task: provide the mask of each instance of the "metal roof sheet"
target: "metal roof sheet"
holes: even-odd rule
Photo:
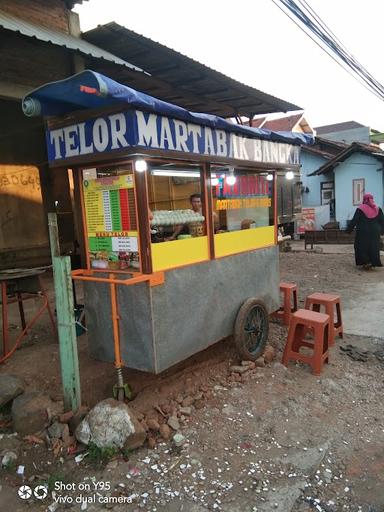
[[[112,21],[82,34],[85,39],[144,69],[151,74],[151,81],[136,81],[128,84],[149,94],[177,104],[189,110],[204,112],[226,117],[244,116],[251,117],[255,115],[276,112],[284,112],[303,109],[295,105],[265,93],[239,82],[145,36],[136,33]],[[123,72],[119,75],[114,73],[113,77],[117,80],[124,83],[126,79]],[[103,72],[99,67],[98,71]]]
[[[68,50],[80,52],[85,55],[98,59],[102,59],[125,67],[138,72],[144,72],[138,67],[133,65],[108,51],[102,49],[89,42],[66,33],[54,30],[25,21],[10,14],[0,10],[0,28],[16,32],[28,37],[34,38],[40,41],[67,48]]]
[[[327,134],[339,131],[349,130],[352,129],[364,127],[364,125],[354,121],[346,121],[348,122],[344,122],[333,124],[316,127],[314,128],[319,135]]]
[[[350,155],[357,152],[371,155],[380,160],[384,159],[384,151],[381,151],[379,147],[372,145],[354,142],[339,153],[308,176],[312,176],[324,174],[330,171],[334,170],[338,163],[345,161]]]

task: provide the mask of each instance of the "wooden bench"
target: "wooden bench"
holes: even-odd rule
[[[350,233],[337,229],[325,229],[327,230],[315,231],[305,231],[304,238],[305,250],[309,244],[313,250],[313,244],[353,244],[354,242],[355,236],[354,232]]]

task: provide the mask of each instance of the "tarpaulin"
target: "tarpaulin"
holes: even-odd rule
[[[117,82],[106,76],[90,70],[85,70],[66,79],[45,84],[26,95],[22,103],[23,112],[28,116],[60,116],[75,111],[87,109],[93,109],[121,105],[122,109],[132,107],[192,123],[260,139],[293,144],[314,144],[314,139],[313,135],[291,132],[274,132],[266,129],[254,128],[232,123],[220,117],[208,114],[191,112],[181,107],[161,100]]]

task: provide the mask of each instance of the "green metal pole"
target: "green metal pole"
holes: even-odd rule
[[[60,252],[58,234],[57,217],[55,213],[48,213],[48,220],[52,259],[58,328],[61,372],[64,398],[64,407],[65,411],[71,410],[76,411],[81,404],[81,394],[77,346],[76,329],[74,309],[70,257],[66,256],[59,256]]]

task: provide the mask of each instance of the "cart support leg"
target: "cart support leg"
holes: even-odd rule
[[[110,283],[111,305],[114,343],[115,365],[117,376],[117,384],[113,388],[113,396],[120,401],[123,401],[126,397],[129,401],[132,397],[132,392],[128,384],[124,384],[122,369],[123,365],[121,357],[120,337],[119,328],[119,315],[117,297],[117,289],[115,283]]]

